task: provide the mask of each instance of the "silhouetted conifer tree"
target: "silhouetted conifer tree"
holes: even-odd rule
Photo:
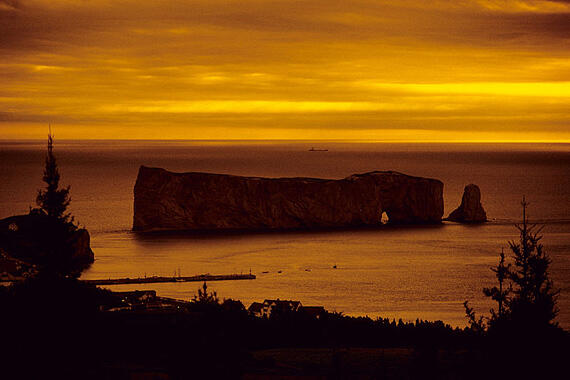
[[[512,291],[512,286],[510,285],[505,289],[505,280],[508,279],[511,264],[505,265],[505,256],[502,249],[500,256],[499,264],[494,268],[490,269],[495,272],[499,287],[495,286],[491,288],[484,288],[483,291],[486,296],[491,298],[498,303],[498,312],[491,308],[491,319],[494,320],[498,318],[502,318],[505,314],[505,305],[508,301],[508,296]]]
[[[491,315],[486,326],[482,317],[476,318],[474,311],[469,307],[467,301],[464,304],[471,328],[476,331],[494,330],[529,331],[537,331],[549,327],[557,326],[554,320],[558,312],[556,304],[559,290],[555,289],[552,281],[549,277],[548,268],[551,261],[540,242],[542,238],[540,234],[542,228],[529,224],[526,212],[528,204],[523,196],[522,206],[523,210],[523,223],[515,225],[520,233],[519,241],[510,241],[509,246],[512,253],[513,264],[505,264],[505,254],[501,253],[499,263],[496,268],[491,268],[496,274],[498,285],[491,288],[484,288],[484,294],[498,303],[498,310],[491,309]]]
[[[211,293],[210,294],[207,290],[207,286],[206,282],[204,282],[202,288],[203,289],[198,288],[198,294],[193,297],[193,302],[204,305],[213,305],[213,304],[217,305],[219,304],[219,300],[215,291]]]
[[[482,316],[477,317],[474,309],[469,306],[468,301],[466,301],[463,303],[471,330],[479,334],[486,332],[486,325],[484,317]]]
[[[551,260],[544,251],[543,246],[539,241],[543,238],[540,234],[542,227],[538,228],[534,225],[529,225],[526,213],[527,203],[523,197],[523,223],[516,226],[520,233],[519,242],[511,241],[509,245],[513,255],[514,267],[509,266],[502,269],[512,284],[503,297],[505,304],[503,315],[498,315],[497,319],[507,318],[511,322],[521,326],[540,326],[557,325],[553,321],[558,312],[556,303],[559,290],[554,289],[553,283],[549,276],[548,270]]]
[[[69,195],[70,186],[60,189],[59,186],[60,175],[57,166],[56,159],[53,153],[53,137],[50,130],[48,137],[47,152],[45,160],[45,165],[43,177],[43,180],[46,184],[46,188],[38,191],[38,194],[36,200],[37,205],[49,216],[65,221],[69,221],[71,215],[65,213],[68,206],[69,206],[71,199]]]
[[[41,222],[41,226],[36,233],[41,242],[45,254],[38,258],[38,263],[42,269],[43,274],[71,277],[77,277],[82,270],[74,259],[73,234],[77,229],[70,214],[66,212],[71,200],[69,193],[70,187],[59,188],[60,175],[53,149],[53,137],[51,130],[48,134],[47,149],[43,177],[46,187],[38,191],[36,202],[39,208],[30,210],[31,215],[47,216],[48,221]]]

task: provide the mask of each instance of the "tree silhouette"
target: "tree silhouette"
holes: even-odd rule
[[[505,281],[509,276],[511,266],[510,264],[506,265],[504,252],[502,249],[501,251],[499,263],[496,268],[490,268],[496,275],[499,286],[495,286],[491,288],[484,288],[483,291],[486,296],[491,298],[498,303],[498,313],[493,309],[491,309],[491,319],[494,320],[501,318],[505,315],[505,305],[508,301],[508,297],[512,290],[512,286],[509,285],[505,290]]]
[[[35,226],[35,237],[40,244],[45,254],[39,255],[36,260],[43,274],[68,277],[78,277],[86,264],[75,257],[76,249],[77,228],[70,213],[66,212],[71,200],[69,194],[70,186],[59,188],[60,175],[53,150],[54,140],[50,129],[48,134],[47,149],[43,177],[46,187],[38,191],[36,202],[39,208],[30,210],[30,215],[34,216]]]
[[[56,158],[53,153],[53,137],[50,130],[48,137],[47,152],[45,160],[45,167],[44,169],[43,180],[46,184],[45,189],[39,190],[36,200],[37,205],[49,216],[68,222],[70,218],[70,214],[65,214],[66,210],[70,203],[71,199],[69,195],[70,186],[60,189],[59,186],[60,175],[57,166]]]
[[[514,257],[514,267],[509,267],[504,270],[512,284],[505,297],[506,305],[503,315],[497,318],[507,318],[513,323],[523,326],[542,326],[557,325],[553,321],[558,312],[556,303],[559,290],[554,289],[553,283],[549,276],[548,270],[551,260],[544,250],[543,246],[539,241],[543,238],[540,234],[542,228],[535,225],[529,225],[526,213],[527,203],[523,197],[522,205],[523,209],[523,223],[516,226],[520,233],[520,242],[510,241],[509,245]]]
[[[193,302],[198,304],[205,305],[217,305],[219,304],[219,300],[215,291],[211,293],[210,294],[207,290],[207,286],[206,282],[204,282],[202,288],[203,289],[198,288],[198,294],[193,297]]]
[[[549,276],[548,268],[551,262],[540,241],[543,237],[539,234],[543,228],[536,225],[529,224],[526,211],[528,204],[523,196],[522,207],[523,218],[521,224],[515,225],[520,234],[519,241],[509,241],[509,247],[512,253],[513,264],[505,264],[505,255],[501,251],[499,264],[490,270],[495,272],[499,285],[491,288],[484,288],[484,294],[498,303],[498,310],[491,309],[491,315],[486,326],[483,317],[477,318],[466,301],[464,304],[471,328],[476,331],[504,332],[508,330],[514,333],[522,331],[540,331],[550,327],[558,327],[554,320],[558,312],[556,304],[559,290],[555,289],[552,281]]]

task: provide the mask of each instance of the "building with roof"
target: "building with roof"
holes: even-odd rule
[[[268,318],[273,315],[301,312],[316,319],[319,319],[327,313],[323,306],[303,306],[300,301],[291,300],[267,299],[262,303],[254,302],[249,306],[248,311],[251,315],[258,317],[264,317]]]

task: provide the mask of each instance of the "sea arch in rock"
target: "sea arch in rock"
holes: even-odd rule
[[[352,175],[343,179],[245,177],[221,174],[203,173],[173,173],[164,169],[141,166],[134,189],[134,204],[133,231],[169,230],[285,229],[301,229],[370,226],[380,225],[382,212],[386,212],[391,224],[427,224],[440,223],[443,213],[443,183],[439,180],[412,176],[392,171],[379,171]]]

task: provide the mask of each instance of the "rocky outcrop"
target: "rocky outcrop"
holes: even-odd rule
[[[89,266],[94,260],[94,254],[90,247],[90,235],[86,229],[78,229],[71,224],[40,213],[14,216],[0,220],[0,249],[8,256],[42,268],[48,267],[60,269],[66,273],[78,273]]]
[[[85,229],[77,229],[70,238],[71,255],[71,259],[76,262],[84,262],[90,264],[94,262],[94,254],[90,246],[90,236],[89,232]]]
[[[309,178],[265,178],[203,173],[173,173],[162,169],[140,166],[134,190],[134,208],[133,231],[170,230],[264,229],[283,229],[348,227],[380,224],[383,211],[388,215],[390,223],[411,224],[440,222],[443,214],[443,183],[439,180],[416,177],[389,171],[353,175],[340,180],[333,180]]]
[[[487,221],[486,213],[481,203],[481,195],[479,187],[474,184],[470,184],[465,187],[462,199],[461,205],[450,214],[446,220],[464,223],[482,223]]]

